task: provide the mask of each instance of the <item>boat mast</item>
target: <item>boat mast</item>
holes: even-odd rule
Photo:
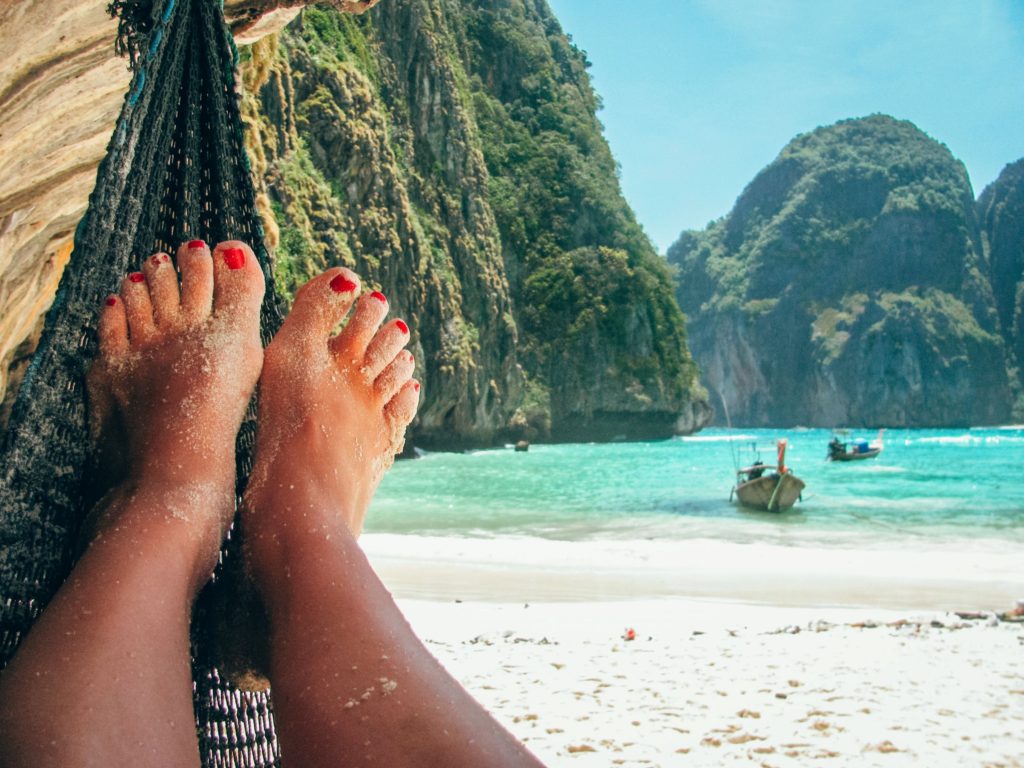
[[[782,439],[777,442],[777,470],[780,476],[786,473],[785,460],[785,456],[788,439]]]

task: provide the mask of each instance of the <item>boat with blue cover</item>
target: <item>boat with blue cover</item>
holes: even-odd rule
[[[827,460],[845,462],[875,458],[883,451],[883,436],[885,429],[880,429],[874,441],[869,442],[865,439],[857,438],[846,441],[840,439],[840,433],[835,433],[828,446]]]

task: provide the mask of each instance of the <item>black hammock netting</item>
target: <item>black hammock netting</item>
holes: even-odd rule
[[[77,229],[72,255],[14,407],[0,457],[0,662],[6,666],[24,635],[71,570],[80,526],[87,509],[89,462],[84,373],[96,347],[95,326],[100,303],[148,255],[161,251],[172,254],[182,241],[199,237],[211,243],[237,238],[251,244],[266,274],[268,288],[262,319],[265,343],[281,322],[243,139],[243,130],[235,87],[236,50],[217,0],[133,0],[111,4],[121,17],[120,46],[132,53],[134,75],[85,215]],[[214,579],[198,600],[192,645],[196,720],[203,766],[278,766],[279,754],[268,693],[239,691],[224,679],[204,638],[216,612],[209,607],[233,600],[223,594],[238,563],[238,541],[228,538]],[[252,405],[238,437],[238,483],[242,486],[250,468],[255,425]]]

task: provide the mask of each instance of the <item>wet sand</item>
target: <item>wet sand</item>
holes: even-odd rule
[[[660,541],[642,540],[559,541],[532,537],[492,539],[375,534],[369,532],[360,541],[377,570],[395,594],[413,598],[507,602],[542,601],[581,601],[678,597],[737,601],[775,606],[812,607],[859,607],[910,610],[1005,610],[1024,597],[1024,558],[1017,542],[992,540],[940,542],[898,541],[865,545],[856,540],[843,546],[796,546],[701,539]]]

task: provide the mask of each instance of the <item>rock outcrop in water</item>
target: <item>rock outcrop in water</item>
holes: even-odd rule
[[[731,213],[702,232],[685,232],[669,250],[669,260],[678,267],[677,298],[690,319],[690,343],[718,411],[718,422],[739,425],[835,425],[944,426],[1000,423],[1009,417],[1011,399],[1000,323],[970,183],[964,168],[944,147],[907,122],[876,115],[847,121],[797,137],[744,189]]]
[[[594,114],[597,106],[581,53],[570,45],[544,2],[475,3],[458,0],[388,0],[358,19],[311,7],[273,44],[254,46],[245,72],[254,152],[277,231],[277,270],[282,287],[289,292],[309,274],[337,261],[352,266],[389,296],[394,312],[410,319],[424,396],[413,438],[417,445],[444,447],[482,445],[515,438],[567,440],[663,437],[700,428],[711,416],[687,349],[683,316],[674,302],[668,269],[640,229],[619,191],[614,162]]]
[[[987,248],[989,269],[1000,325],[1007,350],[1016,393],[1013,417],[1017,421],[1024,420],[1024,158],[1005,167],[998,178],[983,191],[978,201],[978,216]]]

